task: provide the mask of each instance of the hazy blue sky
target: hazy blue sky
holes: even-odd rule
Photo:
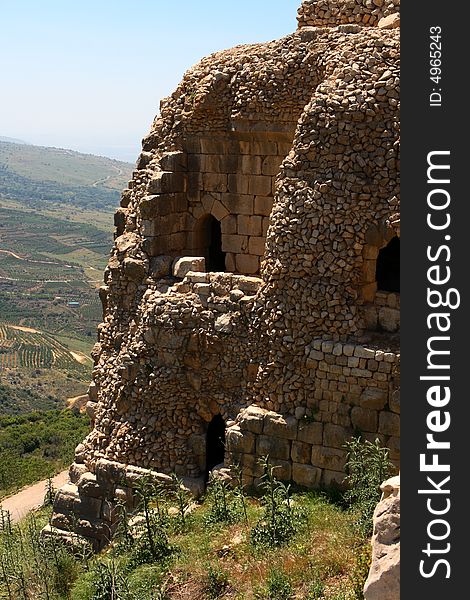
[[[298,0],[109,0],[0,0],[0,66],[1,82],[0,105],[0,135],[18,138],[36,144],[63,147],[125,159],[134,162],[140,149],[140,140],[147,133],[161,98],[171,93],[187,68],[209,53],[238,44],[272,40],[295,30]]]

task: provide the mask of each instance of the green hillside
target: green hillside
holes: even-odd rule
[[[92,363],[90,352],[96,338],[96,329],[102,317],[97,288],[102,282],[103,272],[112,243],[113,213],[119,202],[119,191],[125,187],[131,175],[132,165],[109,159],[65,150],[0,141],[0,414],[16,414],[65,406],[66,399],[84,394],[91,377]]]
[[[79,153],[71,150],[38,146],[0,141],[0,203],[2,198],[19,201],[24,205],[37,208],[49,204],[72,204],[77,207],[92,209],[110,209],[118,205],[120,191],[126,187],[133,168],[131,164],[103,157]]]

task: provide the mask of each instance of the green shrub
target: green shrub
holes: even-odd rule
[[[219,523],[232,524],[240,521],[244,513],[241,499],[239,494],[235,494],[229,487],[227,483],[218,478],[211,478],[209,484],[206,496],[210,503],[209,511],[206,513],[204,521],[207,524]]]
[[[130,592],[125,575],[116,561],[112,559],[96,562],[92,569],[83,577],[79,580],[73,590],[73,600],[137,600],[139,599]]]
[[[189,491],[184,485],[182,480],[174,473],[171,475],[172,479],[172,487],[170,495],[176,502],[178,513],[175,524],[176,526],[176,530],[181,532],[185,530],[188,524],[189,517],[188,516],[188,510],[190,507],[192,498]]]
[[[161,498],[162,490],[150,476],[141,478],[135,490],[140,500],[144,517],[143,521],[130,532],[126,525],[125,543],[130,549],[130,566],[135,567],[140,565],[158,562],[171,555],[174,549],[170,543],[167,530],[169,523],[166,512],[161,507]],[[156,504],[156,509],[152,508],[151,504]]]
[[[304,520],[302,512],[293,506],[290,496],[290,487],[275,478],[274,473],[275,468],[269,462],[267,456],[262,462],[264,469],[261,485],[263,492],[264,514],[251,531],[251,540],[253,545],[259,549],[280,546],[288,542],[296,533]]]
[[[81,560],[72,554],[64,544],[55,538],[40,538],[40,531],[45,523],[44,514],[38,520],[33,513],[20,525],[13,525],[10,520],[8,512],[2,511],[0,515],[0,591],[1,597],[11,600],[32,598],[61,599],[69,598],[70,589],[79,575],[88,558],[85,554],[81,556]]]
[[[74,413],[67,409],[59,411],[40,411],[19,416],[0,416],[0,496],[50,476],[69,465],[73,460],[75,446],[89,433],[89,421],[86,416]]]
[[[388,449],[381,446],[378,438],[374,443],[357,437],[346,443],[345,447],[348,452],[346,467],[347,474],[345,481],[348,485],[348,489],[345,494],[345,498],[349,505],[359,512],[357,524],[363,535],[368,536],[372,533],[372,516],[381,495],[380,486],[391,474],[393,466],[389,458]]]
[[[323,582],[320,580],[315,580],[309,587],[307,598],[306,600],[321,600],[324,596],[325,587]]]
[[[207,581],[206,590],[209,598],[215,600],[221,597],[226,591],[229,585],[228,574],[224,571],[217,565],[216,566],[210,565],[208,568],[207,577]]]
[[[267,590],[266,598],[270,600],[290,600],[293,595],[293,588],[287,575],[281,571],[277,570],[272,570],[268,577],[266,586]]]

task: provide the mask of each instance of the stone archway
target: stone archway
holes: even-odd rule
[[[400,293],[400,239],[395,235],[386,246],[379,251],[376,266],[376,278],[378,291]]]
[[[363,248],[362,281],[361,291],[362,301],[362,310],[365,329],[371,331],[383,331],[391,333],[397,332],[400,327],[400,245],[399,220],[389,220],[380,227],[371,224],[365,235],[365,243]]]
[[[206,272],[225,272],[226,268],[225,261],[225,252],[222,251],[222,237],[221,224],[212,214],[207,214],[200,218],[196,225],[194,232],[194,249],[195,253],[205,258],[206,262]]]
[[[226,427],[225,422],[222,416],[219,414],[214,416],[207,428],[206,441],[206,459],[205,480],[208,481],[210,471],[216,466],[224,462],[225,448],[225,431]]]

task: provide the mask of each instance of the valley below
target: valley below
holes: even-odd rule
[[[96,329],[102,317],[98,290],[112,243],[113,213],[119,202],[119,193],[131,175],[132,165],[105,158],[54,148],[48,148],[0,141],[0,496],[63,468],[72,457],[74,445],[87,433],[87,418],[73,400],[85,394],[91,377],[92,363],[90,352],[96,340]],[[51,453],[51,440],[65,427],[71,440],[58,443],[55,451]],[[24,444],[13,444],[11,437],[19,426],[29,440]],[[47,422],[54,430],[40,439],[38,423]],[[76,414],[67,418],[66,412]]]

